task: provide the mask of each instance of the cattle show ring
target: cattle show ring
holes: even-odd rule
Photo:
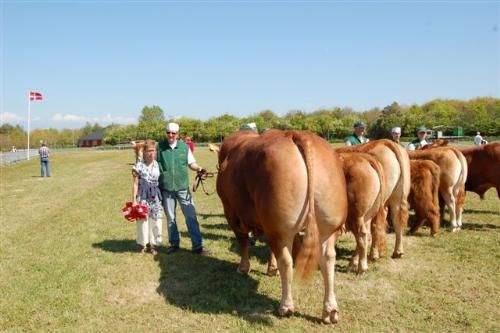
[[[52,178],[36,178],[36,160],[0,166],[2,217],[1,274],[2,308],[0,326],[4,332],[39,331],[56,331],[251,332],[500,332],[498,302],[500,295],[500,142],[477,146],[439,141],[422,149],[409,151],[391,140],[381,139],[354,146],[332,144],[307,131],[268,130],[260,134],[250,130],[237,130],[218,144],[196,148],[196,161],[210,177],[190,172],[189,180],[197,214],[207,253],[193,255],[184,216],[177,206],[177,218],[181,241],[175,253],[167,252],[168,234],[163,215],[163,239],[156,256],[138,252],[135,237],[135,221],[124,220],[121,209],[132,193],[131,167],[142,154],[142,146],[134,142],[135,150],[85,150],[52,154]]]

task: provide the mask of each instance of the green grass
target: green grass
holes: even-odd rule
[[[321,324],[319,320],[324,285],[318,271],[307,285],[294,281],[295,316],[288,318],[278,318],[277,313],[281,292],[279,279],[265,276],[268,249],[261,243],[252,248],[252,270],[247,277],[235,273],[239,261],[238,248],[223,216],[222,206],[216,194],[208,196],[200,192],[195,193],[197,211],[206,246],[213,252],[210,256],[192,255],[182,214],[178,214],[184,250],[172,255],[161,253],[157,259],[135,252],[135,225],[122,219],[120,208],[131,197],[131,151],[101,151],[103,152],[55,154],[52,159],[52,178],[40,178],[38,160],[0,167],[0,213],[2,225],[0,251],[0,332],[46,331],[67,332],[141,332],[146,331],[187,332],[318,332],[334,330],[344,332],[431,332],[442,331],[465,332],[500,332],[498,301],[500,297],[500,207],[495,191],[488,192],[486,201],[480,201],[475,194],[467,194],[464,231],[455,234],[444,229],[438,237],[430,238],[426,227],[415,236],[405,238],[406,257],[398,261],[385,257],[371,265],[367,274],[358,277],[346,268],[355,243],[351,235],[344,236],[338,241],[336,284],[336,292],[341,312],[340,323],[334,327]],[[210,170],[215,170],[216,158],[204,148],[195,151],[199,163]],[[393,235],[388,235],[389,254],[394,242]],[[215,180],[210,178],[206,187],[214,190]]]

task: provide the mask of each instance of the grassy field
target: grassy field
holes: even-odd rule
[[[0,252],[0,332],[48,331],[61,332],[219,332],[324,332],[333,330],[343,332],[500,332],[500,316],[500,206],[495,191],[488,192],[486,201],[480,201],[476,194],[467,194],[464,230],[453,234],[445,228],[437,238],[430,238],[428,229],[424,228],[415,236],[405,238],[406,257],[397,261],[386,257],[371,265],[367,274],[358,277],[348,270],[348,260],[354,248],[352,235],[341,237],[337,249],[336,292],[341,312],[340,323],[334,327],[321,324],[319,320],[324,285],[318,271],[307,285],[294,281],[295,316],[279,319],[277,312],[281,293],[279,279],[265,276],[268,249],[261,243],[252,248],[252,270],[247,277],[235,273],[239,261],[238,248],[224,218],[221,204],[216,194],[208,196],[200,192],[195,194],[198,215],[206,246],[213,252],[208,257],[189,253],[190,244],[182,214],[178,214],[184,250],[172,255],[160,254],[155,260],[150,254],[142,255],[135,251],[135,225],[122,219],[120,209],[131,197],[131,151],[102,151],[104,152],[55,154],[52,159],[52,178],[39,178],[39,160],[0,167],[0,213],[2,225]],[[211,170],[215,170],[216,158],[204,149],[195,152],[199,163]],[[207,186],[214,191],[215,179],[209,179]],[[390,233],[387,244],[392,248],[394,239]]]

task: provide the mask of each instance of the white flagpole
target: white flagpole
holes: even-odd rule
[[[31,102],[30,93],[28,93],[28,118],[27,135],[27,160],[31,159],[30,158],[30,108]]]

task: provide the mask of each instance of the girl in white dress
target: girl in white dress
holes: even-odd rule
[[[133,206],[140,204],[148,207],[148,215],[146,219],[139,219],[136,221],[137,231],[137,236],[136,241],[139,246],[140,252],[145,253],[148,249],[148,243],[151,252],[154,256],[158,254],[157,247],[162,243],[161,196],[161,192],[159,188],[158,181],[160,174],[159,166],[156,160],[156,142],[152,140],[146,140],[144,144],[143,159],[136,163],[132,169],[133,179]]]

